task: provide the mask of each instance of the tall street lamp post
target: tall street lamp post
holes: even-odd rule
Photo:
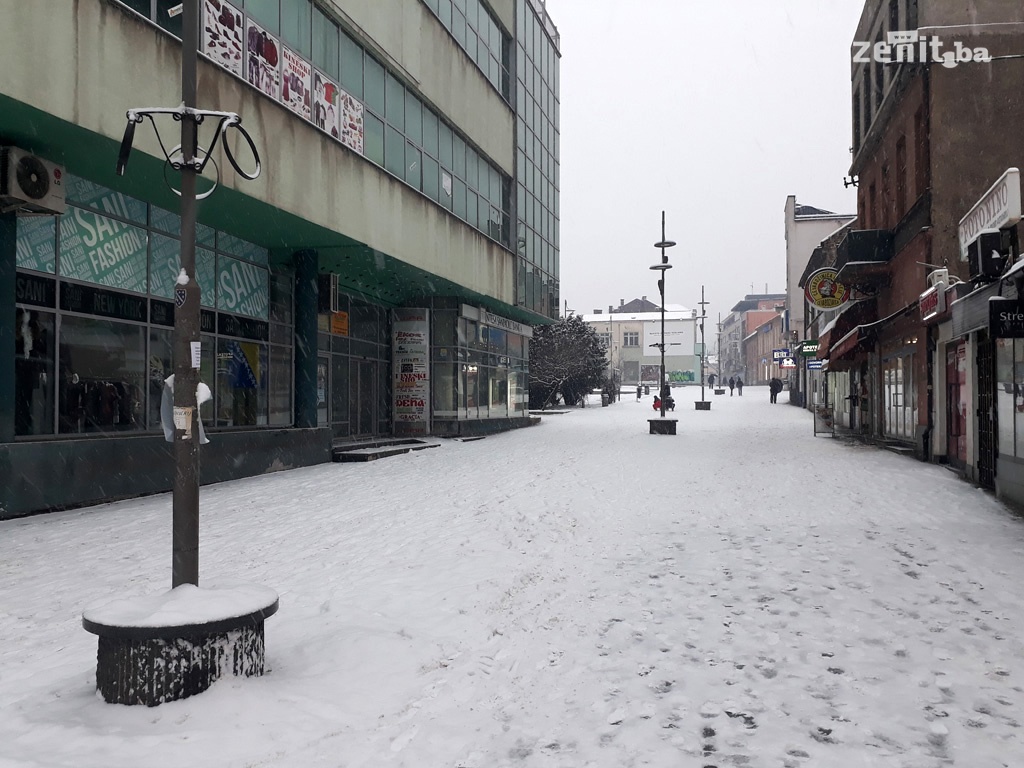
[[[667,240],[665,234],[665,212],[662,211],[662,231],[661,240],[653,245],[661,250],[661,262],[650,267],[651,270],[660,271],[661,275],[658,281],[658,285],[661,299],[661,340],[658,346],[660,351],[660,379],[659,383],[660,415],[663,420],[666,414],[666,394],[665,390],[666,382],[665,359],[665,272],[671,268],[665,249],[677,245],[674,241]]]
[[[701,400],[695,403],[695,410],[711,410],[711,402],[705,399],[705,383],[704,385],[706,355],[705,334],[706,306],[709,303],[705,301],[704,290],[704,286],[702,286],[701,300],[699,303],[701,307],[700,322],[701,345],[700,346],[700,366],[701,388]]]

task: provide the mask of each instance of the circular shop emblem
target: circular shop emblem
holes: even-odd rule
[[[837,274],[835,270],[830,268],[816,270],[809,278],[805,287],[805,296],[812,305],[820,309],[835,309],[849,300],[849,289],[837,280]]]

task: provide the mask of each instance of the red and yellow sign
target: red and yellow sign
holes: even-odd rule
[[[805,284],[805,296],[808,302],[820,309],[835,309],[848,301],[850,293],[848,288],[837,280],[837,272],[830,268],[823,268],[812,273]]]

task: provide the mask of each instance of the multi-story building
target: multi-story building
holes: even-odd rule
[[[525,424],[530,327],[558,315],[559,35],[540,0],[201,0],[198,107],[238,113],[259,154],[263,173],[253,182],[234,172],[220,145],[211,157],[219,166],[219,186],[198,208],[196,277],[202,292],[200,375],[214,397],[200,409],[211,442],[201,450],[203,483],[330,460],[333,441],[406,433],[450,435]],[[172,369],[173,314],[181,232],[175,174],[148,123],[139,128],[126,175],[114,173],[127,109],[180,104],[182,19],[169,0],[79,0],[45,5],[3,0],[0,56],[0,145],[16,148],[5,155],[45,169],[51,187],[40,203],[38,176],[4,172],[0,209],[0,315],[0,517],[171,488],[172,464],[159,422],[163,381]],[[164,148],[177,145],[180,126],[169,119],[157,123]],[[245,143],[228,136],[240,165],[252,167]],[[402,371],[395,364],[398,332],[404,335]],[[200,145],[212,140],[208,124],[200,127]]]
[[[744,382],[754,384],[760,373],[756,368],[760,363],[760,357],[754,357],[752,352],[748,355],[747,341],[753,340],[756,330],[765,323],[784,314],[785,310],[786,294],[769,294],[749,294],[732,308],[731,312],[722,322],[718,342],[720,349],[719,371],[722,379],[726,380],[731,376],[740,376]]]
[[[1024,449],[1015,448],[1016,421],[1014,356],[1018,343],[989,323],[989,297],[1015,297],[1015,286],[990,264],[969,263],[968,256],[984,229],[1002,230],[1014,258],[1020,181],[1004,172],[1021,164],[1021,143],[1014,134],[997,128],[1024,121],[1024,101],[1019,97],[1024,65],[1019,56],[1024,40],[1024,5],[994,1],[964,4],[953,0],[868,0],[856,32],[852,70],[853,159],[849,173],[858,181],[858,223],[839,246],[836,265],[841,282],[874,299],[874,313],[840,337],[833,334],[827,352],[829,371],[849,371],[850,396],[858,396],[867,433],[901,446],[922,458],[947,462],[969,477],[1007,497],[1024,498]],[[990,188],[1009,197],[1008,205],[992,205],[964,225],[960,223]],[[988,263],[991,247],[980,259]]]
[[[795,196],[791,195],[786,198],[785,211],[786,268],[786,322],[783,330],[786,344],[794,347],[808,337],[803,335],[806,321],[806,312],[801,279],[812,253],[821,241],[842,227],[854,221],[857,216],[848,214],[838,214],[812,206],[798,203]],[[789,382],[789,401],[799,404],[805,401],[803,395],[805,380],[801,368],[781,372],[780,377]]]
[[[583,319],[606,344],[610,369],[623,386],[634,386],[638,384],[657,385],[660,380],[661,352],[656,345],[661,343],[662,317],[660,305],[656,306],[643,297],[627,303],[621,301],[618,308],[609,306],[607,312],[597,309],[591,314],[583,315]],[[699,383],[700,377],[699,319],[694,311],[679,305],[668,304],[665,308],[665,358],[666,380],[669,384]]]

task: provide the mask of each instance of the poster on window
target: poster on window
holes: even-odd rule
[[[280,44],[277,38],[268,33],[251,19],[246,19],[247,57],[247,81],[277,101],[280,97]]]
[[[241,12],[223,0],[203,0],[203,27],[202,52],[209,58],[231,72],[241,77],[243,73],[243,43],[242,39],[243,19]]]
[[[429,309],[400,308],[392,311],[392,328],[394,420],[396,433],[407,434],[429,434],[430,429],[429,332]]]
[[[55,270],[55,218],[50,216],[42,217],[20,217],[16,219],[17,234],[16,241],[16,263],[18,268],[34,270],[53,274]]]
[[[64,278],[89,282],[129,291],[145,293],[147,285],[147,264],[148,238],[145,230],[80,208],[69,207],[67,213],[60,218],[60,274]]]
[[[269,305],[269,277],[266,269],[238,260],[220,255],[217,266],[217,308],[223,311],[264,320],[268,319]]]
[[[282,47],[281,101],[290,109],[308,120],[311,119],[311,66],[287,47]]]
[[[341,139],[344,145],[363,155],[364,140],[363,117],[363,104],[345,91],[341,89],[340,98],[342,110],[341,115],[342,126],[341,131]]]
[[[317,127],[335,138],[340,140],[340,120],[341,110],[339,101],[340,89],[328,76],[318,70],[314,70],[313,79],[313,121]]]
[[[154,296],[170,300],[174,298],[174,290],[181,267],[180,262],[180,240],[153,233],[151,235],[149,277],[149,293]],[[209,250],[197,246],[195,255],[196,263],[195,274],[200,287],[201,306],[215,307],[215,254]]]

